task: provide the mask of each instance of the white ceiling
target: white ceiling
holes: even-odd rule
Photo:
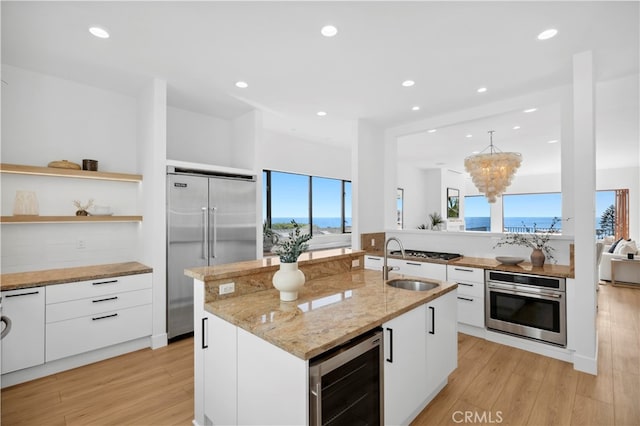
[[[231,119],[258,107],[265,112],[265,127],[330,144],[351,144],[357,119],[365,119],[385,129],[460,111],[476,110],[467,120],[462,113],[450,122],[438,122],[438,133],[419,133],[401,139],[399,157],[423,167],[442,166],[462,170],[462,158],[489,145],[487,130],[497,130],[493,142],[503,150],[518,150],[524,154],[523,173],[553,172],[559,169],[560,143],[547,145],[549,139],[560,139],[560,100],[546,99],[537,112],[524,116],[518,108],[482,115],[483,106],[571,84],[573,54],[589,50],[593,52],[596,80],[607,86],[598,100],[598,168],[638,166],[639,28],[639,2],[617,2],[263,2],[2,2],[2,62],[133,95],[151,76],[167,80],[169,105]],[[112,35],[107,41],[95,38],[86,31],[93,25],[104,26]],[[547,41],[536,41],[536,34],[551,27],[559,29],[559,36]],[[318,31],[328,23],[339,28],[338,36],[326,39]],[[417,85],[407,88],[400,86],[404,79],[414,79]],[[234,83],[240,79],[249,83],[248,89],[235,88]],[[482,95],[475,90],[483,85],[489,89]],[[319,110],[328,112],[326,117],[315,116]],[[522,127],[517,133],[511,129],[516,123]],[[413,105],[421,105],[420,111],[411,111]]]

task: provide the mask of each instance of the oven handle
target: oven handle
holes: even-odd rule
[[[516,286],[504,286],[493,284],[488,284],[488,288],[497,290],[503,293],[512,294],[522,296],[535,298],[540,299],[552,298],[559,299],[563,296],[561,293],[537,292],[517,291],[521,289]]]

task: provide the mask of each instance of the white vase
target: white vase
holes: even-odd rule
[[[272,281],[274,287],[280,291],[280,300],[285,301],[295,301],[298,297],[298,291],[301,289],[305,282],[305,277],[302,271],[298,270],[298,262],[292,263],[281,263],[280,268],[274,275]]]

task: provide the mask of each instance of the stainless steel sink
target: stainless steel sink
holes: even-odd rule
[[[438,284],[435,283],[416,280],[404,279],[394,279],[386,282],[386,284],[393,287],[398,288],[415,291],[427,291],[438,287]]]

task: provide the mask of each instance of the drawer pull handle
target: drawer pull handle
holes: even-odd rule
[[[97,303],[107,301],[117,300],[118,298],[118,296],[114,296],[114,297],[107,298],[95,300],[91,301],[94,303]]]
[[[410,262],[406,262],[407,265],[418,266],[422,266],[422,264],[420,263]]]
[[[473,302],[474,300],[474,299],[462,297],[458,296],[457,298],[461,300],[470,301],[468,302]]]
[[[459,285],[465,286],[472,287],[475,285],[466,283],[460,283],[459,281],[458,285]]]
[[[453,268],[458,271],[469,272],[473,272],[473,270],[469,269],[461,268],[455,267],[457,268]]]
[[[95,321],[108,318],[117,317],[118,315],[118,313],[108,315],[99,317],[93,317],[92,320]]]
[[[14,294],[4,295],[6,298],[23,296],[39,294],[39,291],[33,291],[31,292],[24,293],[18,294]]]
[[[117,280],[107,280],[109,281],[93,282],[92,285],[98,285],[107,284],[116,283],[119,281]]]

